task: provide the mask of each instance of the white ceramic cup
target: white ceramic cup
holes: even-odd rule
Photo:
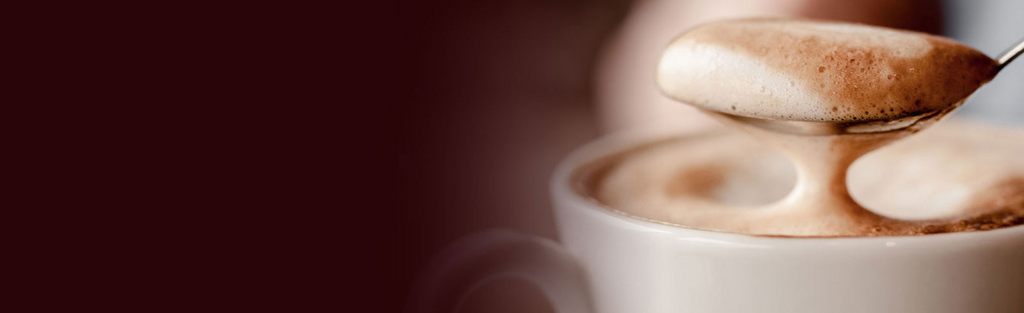
[[[436,258],[415,286],[409,308],[411,312],[451,312],[468,292],[490,279],[505,276],[523,278],[537,285],[559,312],[639,313],[673,312],[1024,312],[1024,226],[986,231],[899,237],[807,238],[766,237],[696,230],[643,221],[612,212],[574,190],[573,174],[584,164],[651,140],[659,135],[643,132],[611,135],[582,147],[565,159],[556,171],[551,186],[561,246],[549,240],[503,231],[480,233],[456,243]]]

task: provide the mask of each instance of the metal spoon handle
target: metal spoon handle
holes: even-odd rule
[[[1006,66],[1010,62],[1019,56],[1024,52],[1024,37],[1017,44],[1006,51],[998,58],[998,65],[997,70],[1000,70]]]

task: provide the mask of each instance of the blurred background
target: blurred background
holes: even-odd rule
[[[1024,0],[936,1],[914,0],[777,0],[663,0],[399,1],[398,11],[402,24],[399,103],[395,116],[399,132],[396,164],[397,210],[385,211],[383,253],[379,270],[385,296],[393,300],[384,311],[401,311],[415,276],[433,255],[456,239],[481,230],[501,228],[557,239],[548,193],[548,178],[558,161],[576,147],[605,133],[640,126],[663,125],[667,127],[697,129],[712,123],[685,106],[663,97],[654,86],[654,69],[662,48],[674,37],[697,23],[724,18],[751,16],[782,16],[849,21],[947,35],[994,57],[1024,36]],[[1024,128],[1024,62],[1016,62],[978,92],[955,116]],[[497,281],[481,288],[469,298],[460,312],[545,312],[551,310],[538,292],[521,282]]]

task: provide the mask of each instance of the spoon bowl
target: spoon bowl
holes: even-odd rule
[[[791,120],[769,119],[736,115],[702,109],[703,112],[717,118],[729,119],[744,124],[772,131],[799,135],[816,136],[825,135],[870,134],[904,130],[909,129],[920,129],[936,121],[959,106],[956,105],[944,110],[934,111],[912,116],[891,120],[852,122],[822,122]]]

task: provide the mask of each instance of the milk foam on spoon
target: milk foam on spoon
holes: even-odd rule
[[[946,38],[922,33],[855,24],[801,20],[769,19],[743,19],[709,23],[690,30],[673,41],[666,49],[658,67],[657,82],[665,94],[677,100],[708,110],[742,116],[803,121],[842,122],[890,120],[942,110],[965,98],[996,75],[997,62],[974,49]]]
[[[680,206],[656,204],[703,189],[699,184],[713,184],[721,177],[703,162],[691,161],[666,173],[682,173],[702,188],[693,189],[678,183],[676,174],[652,182],[646,180],[654,171],[641,165],[622,172],[611,170],[596,198],[632,215],[696,228],[762,235],[807,236],[882,236],[913,235],[1010,227],[1024,222],[1024,201],[988,201],[992,199],[1013,199],[1024,190],[1024,177],[1017,175],[1002,177],[990,189],[1000,191],[968,202],[985,204],[981,210],[966,210],[941,219],[907,220],[884,216],[865,208],[852,198],[847,187],[847,169],[861,156],[928,127],[957,106],[998,72],[998,63],[970,47],[937,36],[854,24],[776,19],[743,19],[704,24],[682,35],[667,47],[659,65],[658,84],[667,95],[706,110],[725,114],[711,114],[728,127],[739,130],[786,155],[796,168],[796,185],[784,199],[747,211],[705,199]],[[928,115],[929,121],[908,127],[870,132],[795,133],[746,122],[728,115],[748,116],[763,120],[803,121],[838,125],[892,123]],[[715,146],[705,146],[691,152],[726,152]],[[711,142],[728,146],[724,139]],[[655,189],[633,188],[651,185]]]

